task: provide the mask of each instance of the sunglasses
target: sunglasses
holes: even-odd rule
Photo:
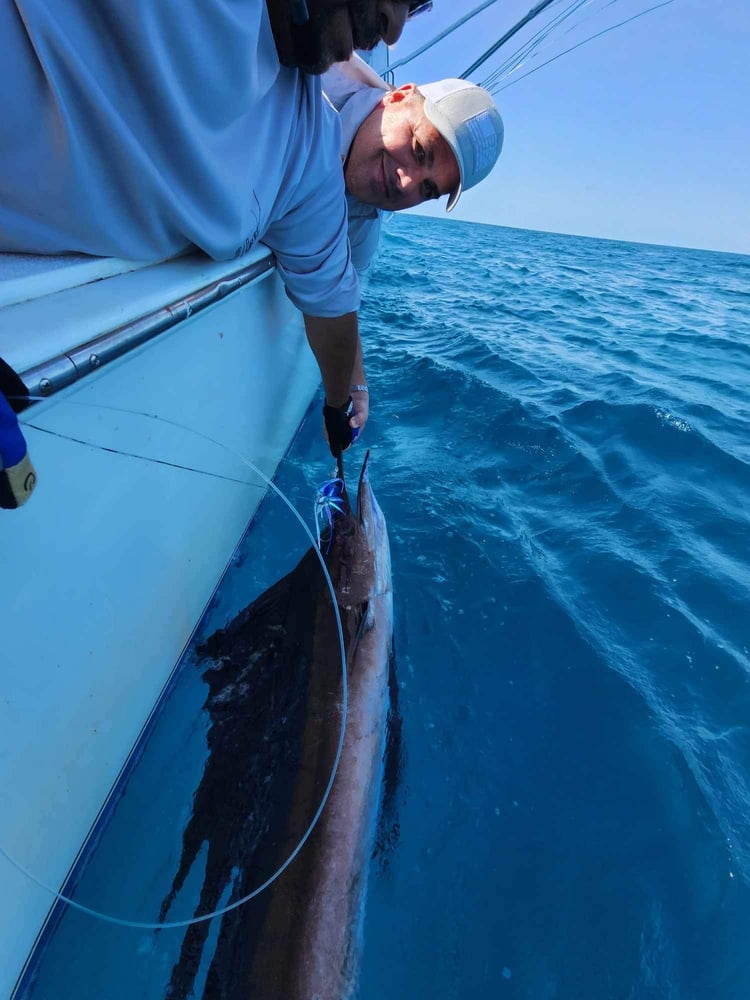
[[[433,6],[432,0],[411,0],[408,6],[407,22],[420,14],[428,12],[432,10]]]

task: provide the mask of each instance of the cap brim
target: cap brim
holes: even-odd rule
[[[460,150],[456,141],[455,133],[450,123],[441,113],[438,107],[431,101],[429,97],[425,97],[424,110],[426,117],[448,145],[455,158],[459,173],[459,181],[457,186],[449,196],[445,212],[451,212],[459,200],[463,187],[463,170]]]

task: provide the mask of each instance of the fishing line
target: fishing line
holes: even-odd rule
[[[481,84],[486,89],[490,90],[493,84],[498,80],[516,71],[554,42],[554,38],[545,45],[546,41],[559,25],[570,18],[580,10],[591,5],[596,0],[575,0],[570,5],[556,15],[545,25],[539,29],[517,49],[508,56]],[[568,29],[568,33],[588,18],[583,17]],[[610,0],[611,3],[618,0]]]
[[[593,6],[597,0],[574,0],[565,9],[557,14],[505,60],[482,81],[481,85],[491,93],[496,94],[578,48],[653,11],[670,4],[675,0],[667,0],[639,12],[586,38],[552,57],[504,86],[499,86],[500,82],[511,76],[553,44],[554,39],[549,40],[550,36],[560,25],[584,8]],[[424,44],[405,57],[390,65],[383,76],[394,82],[394,71],[412,61],[432,48],[474,17],[494,4],[497,0],[486,0]],[[562,0],[540,0],[521,20],[517,22],[459,76],[465,80],[517,33],[555,3]],[[593,17],[620,2],[622,0],[607,0],[568,27],[566,35],[579,28]]]
[[[564,33],[569,34],[578,29],[587,22],[601,13],[605,9],[621,1],[619,0],[608,0],[600,7],[595,6],[595,0],[577,0],[545,29],[542,29],[523,46],[497,67],[495,71],[487,78],[488,83],[493,83],[515,72],[528,62],[534,59],[556,42],[556,38],[546,41],[552,30],[579,10],[589,10],[567,28]]]
[[[575,0],[565,10],[560,13],[502,62],[482,81],[481,85],[491,93],[496,94],[547,65],[564,55],[614,29],[620,27],[641,16],[668,4],[664,3],[638,12],[632,16],[591,35],[574,45],[569,47],[505,86],[498,86],[501,82],[516,73],[529,62],[538,58],[541,53],[551,47],[557,38],[548,39],[553,30],[580,10],[589,7],[588,12],[577,20],[566,29],[565,34],[570,34],[604,11],[616,5],[622,0],[609,0],[598,6],[592,6],[596,0]]]
[[[556,0],[542,0],[518,22],[502,35],[500,39],[496,42],[478,59],[459,76],[463,79],[466,79],[500,48],[504,44],[528,23],[529,23],[551,5]]]
[[[596,33],[581,41],[546,61],[528,72],[491,92],[496,93],[505,90],[565,55],[571,52],[585,44],[596,39],[645,15],[666,6],[672,4],[675,0],[664,0],[662,2],[639,12],[626,19]]]
[[[338,635],[342,669],[342,714],[338,742],[331,773],[320,803],[309,825],[295,848],[273,874],[254,890],[224,907],[205,914],[178,921],[146,922],[117,917],[89,907],[52,888],[29,871],[0,845],[0,854],[17,870],[57,900],[89,915],[118,926],[147,930],[186,927],[224,915],[256,897],[278,879],[299,854],[318,822],[329,797],[339,765],[344,743],[348,705],[348,690],[345,647],[343,629],[334,588],[323,557],[306,522],[285,494],[248,458],[224,443],[201,431],[196,430],[178,421],[145,412],[104,404],[65,400],[69,405],[108,410],[159,421],[202,438],[232,455],[253,472],[280,498],[300,524],[316,551],[332,600]],[[46,397],[24,396],[22,400],[47,401]],[[27,421],[18,421],[25,426],[41,429]],[[71,437],[70,440],[80,443],[90,444]],[[63,434],[56,435],[65,438]]]
[[[248,481],[198,468],[116,448],[112,446],[102,445],[43,427],[29,421],[23,423],[23,427],[28,427],[48,435],[83,445],[98,450],[127,457],[143,460],[151,463],[194,473],[216,479],[260,489],[261,487]],[[23,398],[37,399],[42,397],[25,397]]]
[[[460,18],[442,31],[429,41],[403,58],[388,66],[387,70],[383,75],[384,77],[413,60],[436,45],[481,12],[498,2],[498,0],[485,0],[485,1],[465,15]],[[556,0],[546,0],[548,4]]]

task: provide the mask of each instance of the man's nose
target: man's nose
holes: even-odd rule
[[[419,189],[422,179],[422,171],[415,167],[407,169],[398,166],[396,171],[399,182],[399,187],[402,194],[406,196]]]
[[[408,4],[399,0],[378,0],[378,12],[381,28],[381,37],[386,44],[393,45],[400,37],[405,24],[408,12]]]

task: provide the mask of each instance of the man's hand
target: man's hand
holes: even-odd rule
[[[325,402],[323,407],[324,427],[325,435],[332,454],[337,459],[352,444],[355,436],[355,431],[350,422],[354,412],[354,406],[350,396],[346,403],[341,407],[334,407]]]
[[[356,390],[353,385],[351,395],[354,412],[350,424],[355,431],[354,436],[354,441],[358,437],[367,422],[369,415],[369,395],[367,389],[361,390]],[[362,372],[362,379],[356,383],[364,386],[364,375]]]
[[[368,393],[366,389],[355,389],[343,407],[332,407],[325,403],[323,409],[325,435],[332,454],[336,459],[356,440],[362,428],[366,423],[369,411]]]

